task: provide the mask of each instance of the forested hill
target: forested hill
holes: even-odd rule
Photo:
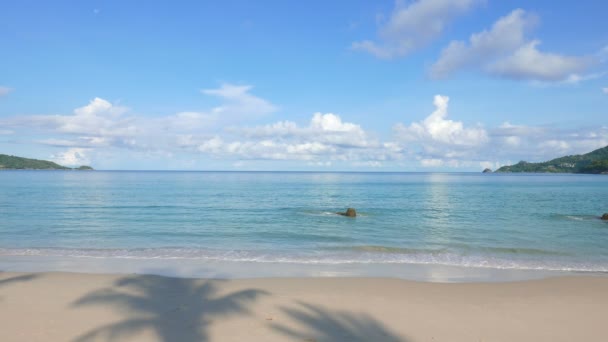
[[[532,163],[521,161],[515,165],[503,166],[494,172],[519,172],[542,173],[588,173],[595,174],[608,173],[608,146],[601,148],[593,151],[586,154],[566,156],[554,159],[549,161],[537,163]]]
[[[41,160],[24,158],[10,155],[0,154],[0,170],[14,169],[21,170],[19,169],[42,170],[72,170],[71,168],[60,165],[50,161]],[[92,170],[92,168],[88,166],[81,166],[76,170]]]

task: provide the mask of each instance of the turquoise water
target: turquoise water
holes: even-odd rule
[[[441,173],[293,173],[271,172],[128,172],[2,171],[0,175],[0,259],[33,256],[71,258],[193,260],[202,265],[214,261],[249,262],[263,267],[265,263],[286,263],[293,265],[391,264],[406,267],[413,264],[444,265],[523,270],[608,271],[608,223],[596,218],[608,209],[608,177],[595,175],[556,175]],[[354,206],[360,215],[353,219],[333,214]]]

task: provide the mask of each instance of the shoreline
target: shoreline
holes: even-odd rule
[[[493,341],[599,341],[604,339],[604,318],[608,313],[608,277],[572,276],[502,283],[436,283],[387,278],[268,278],[221,280],[176,278],[148,275],[64,273],[0,273],[0,320],[3,324],[3,341],[292,341]]]
[[[0,261],[0,271],[20,273],[28,272],[35,273],[58,272],[104,274],[128,274],[151,275],[185,278],[230,279],[287,278],[391,278],[414,281],[438,283],[452,283],[507,282],[533,280],[564,276],[569,277],[585,276],[592,277],[608,276],[607,272],[593,271],[531,269],[519,269],[461,266],[434,264],[397,263],[310,264],[275,262],[201,260],[197,259],[161,259],[70,257],[44,256],[1,256]]]

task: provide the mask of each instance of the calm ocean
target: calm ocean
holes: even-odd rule
[[[202,266],[216,262],[246,263],[263,270],[265,265],[285,264],[290,267],[351,267],[355,265],[390,265],[401,268],[417,265],[436,265],[491,269],[608,272],[608,223],[596,218],[608,210],[608,177],[599,175],[496,174],[458,173],[302,173],[280,172],[131,172],[1,171],[0,176],[0,270],[19,270],[19,260],[38,260],[38,269],[44,269],[44,260],[128,260],[156,260],[165,267],[185,261]],[[360,215],[355,218],[342,217],[333,213],[355,207]]]

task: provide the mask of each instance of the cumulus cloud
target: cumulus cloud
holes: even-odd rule
[[[458,121],[447,120],[449,96],[436,95],[434,98],[435,111],[432,113],[421,122],[415,122],[408,126],[401,124],[397,124],[394,128],[399,139],[408,142],[415,142],[431,144],[442,144],[456,146],[476,146],[484,143],[489,139],[486,132],[482,127],[465,128],[463,123]]]
[[[466,69],[478,69],[491,75],[518,80],[532,80],[549,82],[564,81],[580,81],[586,77],[579,74],[587,70],[597,58],[589,57],[569,56],[539,51],[540,40],[527,38],[527,36],[536,25],[538,21],[537,17],[520,9],[516,9],[506,16],[499,19],[494,23],[491,29],[472,34],[468,42],[460,41],[452,41],[441,53],[440,58],[431,66],[431,76],[435,78],[446,77],[459,70]]]
[[[8,87],[2,86],[0,86],[0,97],[2,97],[8,95],[13,89]]]
[[[486,131],[482,126],[466,127],[463,122],[447,119],[449,98],[441,95],[435,95],[434,100],[435,110],[423,120],[419,122],[414,122],[409,125],[398,123],[393,128],[395,141],[400,145],[402,151],[409,151],[419,162],[422,167],[463,167],[462,160],[468,160],[477,158],[476,154],[489,139]]]
[[[282,121],[260,126],[226,126],[233,121],[225,119],[238,117],[240,121],[247,116],[256,119],[261,115],[276,111],[276,106],[264,99],[251,95],[251,86],[236,86],[224,84],[217,89],[204,89],[203,94],[216,97],[222,101],[221,105],[202,111],[184,111],[165,116],[150,118],[134,114],[127,108],[96,97],[86,105],[78,108],[68,115],[39,115],[14,117],[1,121],[0,125],[28,131],[38,137],[32,142],[66,149],[52,157],[67,166],[90,160],[97,150],[126,149],[139,153],[147,154],[151,153],[171,155],[175,153],[185,153],[208,156],[219,159],[250,160],[282,160],[305,161],[315,164],[335,161],[350,162],[382,161],[399,158],[399,148],[389,143],[382,143],[364,130],[360,125],[345,121],[335,113],[314,113],[307,124],[303,125],[290,121]]]
[[[379,28],[377,41],[365,40],[352,43],[353,49],[367,52],[380,58],[388,58],[404,56],[419,48],[423,47],[440,35],[448,24],[457,16],[466,12],[476,4],[482,2],[479,0],[419,0],[407,4],[402,1],[397,1],[389,19]]]
[[[380,167],[404,167],[406,171],[418,167],[433,169],[460,168],[475,169],[489,167],[493,169],[512,160],[542,161],[566,154],[582,153],[608,145],[608,127],[566,129],[547,126],[529,126],[507,122],[495,127],[486,128],[480,124],[467,124],[449,117],[449,97],[436,94],[433,100],[435,109],[422,120],[394,125],[392,136],[381,139],[373,133],[335,113],[313,113],[304,123],[286,120],[273,122],[264,125],[226,125],[223,116],[232,116],[231,112],[213,110],[184,111],[169,115],[151,118],[134,114],[127,108],[97,97],[68,115],[51,115],[21,116],[0,120],[0,134],[18,135],[29,142],[51,146],[58,151],[51,157],[58,163],[71,166],[93,163],[125,154],[145,161],[151,158],[169,159],[176,158],[172,165],[193,165],[191,161],[224,162],[228,165],[254,167],[268,161],[286,161],[290,166],[371,168]],[[228,92],[225,87],[221,91],[208,93],[221,99],[233,96],[242,97],[243,93],[235,88]],[[218,107],[230,107],[222,102]]]
[[[198,151],[224,157],[236,157],[247,160],[258,160],[262,159],[273,160],[303,160],[310,161],[322,156],[331,157],[336,151],[335,147],[318,142],[305,142],[299,143],[295,142],[277,141],[269,139],[261,140],[237,141],[225,141],[219,137],[215,137],[203,142],[198,147]]]
[[[106,100],[99,98],[93,98],[88,105],[75,109],[72,115],[45,115],[23,116],[9,119],[4,123],[8,126],[20,127],[70,136],[69,138],[56,138],[44,139],[39,141],[50,145],[84,147],[116,145],[133,145],[135,137],[141,132],[141,127],[138,127],[136,117],[125,116],[128,108],[115,105]]]
[[[182,142],[193,134],[200,134],[211,129],[215,124],[231,122],[232,119],[242,120],[248,116],[257,116],[275,111],[276,107],[268,101],[251,94],[252,87],[223,84],[217,89],[208,89],[201,91],[206,95],[217,97],[222,103],[218,106],[202,111],[185,111],[161,117],[151,118],[130,113],[129,108],[115,104],[101,98],[95,98],[86,105],[75,109],[71,115],[38,115],[14,117],[1,121],[0,124],[8,127],[25,128],[62,135],[62,136],[36,140],[37,142],[53,146],[88,148],[108,146],[137,149],[156,149],[163,145],[173,145],[177,142]]]
[[[67,133],[93,135],[106,135],[113,136],[123,134],[134,129],[130,123],[131,120],[122,116],[128,109],[124,107],[116,106],[105,100],[100,98],[94,98],[88,105],[75,109],[73,115],[49,115],[27,116],[15,119],[8,122],[15,125],[26,125],[29,127],[52,130],[62,133]]]
[[[301,160],[319,162],[326,162],[334,160],[358,162],[372,160],[385,160],[398,158],[398,153],[393,146],[383,144],[368,134],[360,125],[343,121],[340,116],[332,113],[314,113],[307,126],[302,126],[290,121],[282,121],[266,125],[253,127],[234,127],[229,130],[236,137],[232,139],[227,139],[217,136],[210,138],[199,143],[196,147],[198,151],[219,156],[234,156],[244,159]]]
[[[51,159],[60,165],[73,167],[78,166],[90,164],[90,160],[87,154],[88,149],[80,148],[71,148],[67,150],[51,156]]]
[[[279,138],[315,139],[321,142],[336,145],[355,147],[368,147],[378,145],[378,141],[373,139],[357,124],[342,121],[341,117],[332,113],[314,113],[308,126],[300,127],[296,123],[289,121],[282,121],[267,125],[248,128],[233,129],[249,137],[258,138],[278,137]]]
[[[509,164],[513,160],[542,161],[565,155],[585,153],[608,145],[608,127],[590,128],[575,128],[567,129],[548,126],[531,126],[514,124],[507,122],[492,128],[485,128],[479,125],[468,127],[461,122],[448,119],[448,109],[449,97],[436,95],[434,99],[435,110],[423,120],[409,124],[398,123],[394,127],[394,150],[405,159],[416,160],[421,167],[430,168],[489,168],[494,169],[502,165]],[[383,149],[389,150],[386,142]]]

